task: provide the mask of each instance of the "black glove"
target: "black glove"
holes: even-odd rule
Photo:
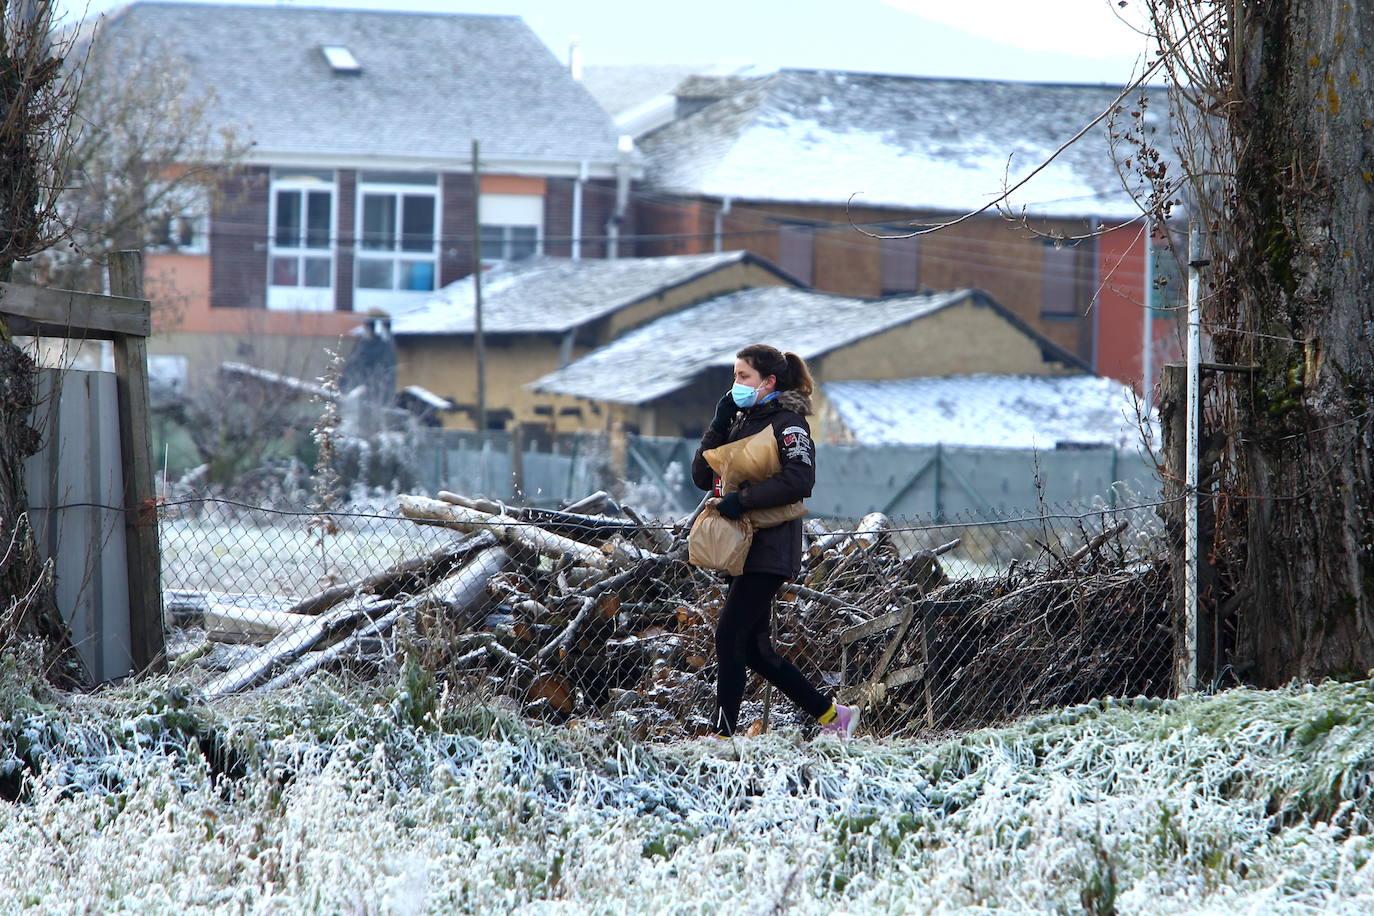
[[[732,491],[724,496],[715,507],[722,517],[733,520],[739,519],[745,511],[740,496],[740,491]]]
[[[709,426],[723,434],[728,432],[731,423],[739,409],[735,402],[731,393],[727,392],[720,400],[716,406],[715,416]]]

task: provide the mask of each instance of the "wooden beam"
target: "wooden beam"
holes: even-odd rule
[[[25,319],[24,327],[47,336],[63,336],[73,338],[112,339],[114,335],[148,336],[151,332],[150,305],[142,296],[141,277],[136,295],[110,296],[0,282],[0,313]]]
[[[129,613],[131,652],[135,671],[160,672],[166,663],[160,580],[160,547],[151,439],[146,331],[139,333],[116,333],[113,340],[125,498],[126,560],[129,584]],[[116,251],[108,267],[111,291],[141,304],[145,328],[150,307],[143,297],[143,259],[141,251]]]
[[[848,645],[862,638],[880,633],[901,623],[908,611],[904,609],[884,614],[852,627],[847,628],[838,634],[838,641],[844,645]]]

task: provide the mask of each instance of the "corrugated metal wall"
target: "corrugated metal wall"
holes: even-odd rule
[[[71,629],[76,647],[93,678],[102,682],[128,675],[131,669],[127,570],[122,506],[123,488],[115,377],[109,372],[46,369],[41,371],[35,422],[43,437],[44,447],[25,464],[31,517],[41,555],[54,561],[57,606]]]

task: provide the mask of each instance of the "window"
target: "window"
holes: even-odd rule
[[[436,284],[438,247],[437,242],[438,191],[437,176],[431,173],[363,172],[359,179],[359,241],[357,261],[357,289],[362,290],[416,292],[432,291]]]
[[[502,226],[482,225],[481,230],[481,257],[484,262],[507,260],[519,260],[534,255],[538,252],[539,236],[537,227],[529,226]]]
[[[149,246],[153,251],[190,254],[208,254],[208,203],[203,189],[198,186],[169,187],[156,185],[150,189],[150,206]]]
[[[336,45],[322,45],[320,50],[333,71],[337,74],[361,74],[361,65],[347,47]]]
[[[484,263],[522,259],[542,252],[543,199],[541,195],[486,193],[481,195],[479,204],[480,230],[480,256]]]
[[[1081,289],[1080,250],[1076,242],[1057,243],[1053,240],[1042,240],[1042,263],[1041,284],[1042,288],[1041,311],[1042,317],[1070,319],[1080,317],[1079,294]]]
[[[919,290],[919,237],[907,238],[885,238],[881,240],[881,293],[885,295],[913,293]],[[879,233],[888,236],[907,235],[919,228],[908,226],[884,226],[879,228]]]
[[[271,217],[272,232],[269,257],[269,308],[332,310],[334,181],[333,172],[292,172],[278,171],[273,174],[271,200]]]
[[[779,230],[779,247],[778,266],[809,287],[813,281],[813,262],[815,225],[806,223],[784,223]]]

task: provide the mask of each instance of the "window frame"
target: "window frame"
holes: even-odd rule
[[[269,187],[267,266],[267,307],[272,310],[330,311],[334,309],[337,259],[336,243],[338,196],[337,174],[332,170],[318,170],[318,175],[309,175],[310,170],[282,170],[273,170]],[[297,245],[279,245],[279,196],[282,192],[299,194],[301,220],[298,224]],[[309,198],[312,193],[327,194],[329,206],[326,238],[323,247],[305,244],[312,238],[309,223]],[[327,285],[305,285],[307,260],[326,261]],[[288,258],[295,259],[297,283],[290,285],[276,283],[276,262]],[[326,173],[332,177],[327,180],[323,177]]]
[[[544,255],[544,225],[546,202],[543,194],[521,194],[501,192],[483,192],[479,199],[479,225],[476,243],[476,254],[481,264],[487,266]],[[511,237],[512,229],[532,229],[534,233],[534,246],[531,252],[518,258],[512,256],[512,250],[515,240]],[[487,257],[483,251],[486,244],[485,233],[489,230],[500,230],[502,234],[501,244],[503,256],[496,258]]]
[[[147,249],[150,253],[205,255],[210,253],[209,234],[209,195],[204,187],[191,185],[172,187],[164,185],[153,187],[153,196],[159,201],[154,206],[158,213],[158,226],[149,233]],[[185,244],[181,241],[188,226],[191,240]],[[162,217],[167,219],[162,225]]]
[[[438,173],[416,173],[416,177],[425,176],[433,180],[412,182],[367,180],[365,173],[359,176],[356,194],[355,217],[355,248],[353,281],[355,296],[380,297],[429,295],[439,288],[439,262],[441,249],[442,209],[442,196]],[[429,245],[425,250],[405,249],[405,197],[428,197],[432,203],[432,218]],[[390,248],[368,248],[365,232],[366,206],[368,196],[389,197],[393,203]],[[412,289],[401,285],[403,264],[424,263],[430,265],[430,286],[426,289]],[[365,265],[384,263],[389,263],[390,286],[363,286],[362,279]]]

